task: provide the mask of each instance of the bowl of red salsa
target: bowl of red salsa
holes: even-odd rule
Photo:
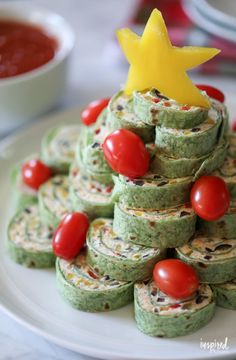
[[[40,115],[53,108],[62,96],[65,86],[68,63],[68,59],[74,44],[74,34],[70,26],[63,17],[49,10],[40,8],[29,4],[22,6],[22,3],[13,2],[11,3],[0,3],[0,134],[8,131],[18,126],[24,122]]]

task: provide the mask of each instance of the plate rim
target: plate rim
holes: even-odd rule
[[[0,311],[1,311],[12,319],[14,320],[22,326],[36,334],[53,343],[68,350],[73,351],[82,355],[91,356],[95,358],[95,359],[108,360],[112,358],[119,360],[128,360],[126,359],[135,360],[143,360],[143,357],[140,357],[129,355],[129,358],[125,357],[121,354],[107,351],[106,349],[102,350],[96,350],[91,347],[86,346],[82,346],[80,343],[75,346],[72,342],[65,341],[62,339],[58,339],[56,336],[52,335],[48,332],[44,331],[40,329],[35,325],[31,324],[25,320],[21,319],[20,316],[14,313],[5,306],[0,303]],[[218,352],[206,357],[206,356],[200,358],[198,357],[192,357],[191,359],[182,357],[183,360],[215,360],[224,358],[225,359],[232,359],[232,356],[236,355],[236,352],[230,353],[222,352]],[[155,357],[149,357],[145,360],[161,360],[161,358],[158,359],[155,354]],[[170,358],[165,358],[165,360],[172,360],[176,359],[172,357]]]
[[[14,131],[0,139],[0,161],[2,160],[1,151],[12,143],[16,139],[23,136],[28,132],[31,132],[33,128],[41,127],[42,123],[46,123],[48,121],[53,121],[53,119],[55,119],[66,116],[78,112],[79,115],[82,112],[83,108],[82,106],[75,106],[67,108],[60,110],[60,109],[48,114],[33,120],[29,122],[23,123],[20,127],[15,129]]]

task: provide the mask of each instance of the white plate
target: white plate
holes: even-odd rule
[[[61,299],[56,290],[55,281],[55,275],[53,270],[45,270],[27,269],[12,262],[7,256],[4,249],[4,240],[6,232],[6,227],[11,211],[9,204],[11,195],[9,174],[13,164],[25,156],[39,150],[41,137],[47,129],[57,124],[75,122],[78,118],[79,110],[73,110],[47,119],[34,124],[17,135],[10,138],[0,144],[0,211],[1,217],[0,232],[1,236],[0,247],[0,306],[3,310],[17,321],[33,331],[58,344],[72,350],[103,359],[142,359],[164,360],[177,359],[186,360],[230,358],[235,358],[236,354],[236,312],[218,308],[216,316],[207,326],[190,336],[172,339],[151,338],[138,331],[133,318],[133,306],[129,305],[124,308],[108,313],[90,314],[74,310]],[[212,352],[200,348],[200,341],[225,341],[225,337],[228,337],[229,350]]]

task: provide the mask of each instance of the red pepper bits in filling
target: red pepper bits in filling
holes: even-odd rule
[[[106,190],[107,193],[111,193],[113,189],[112,185],[111,187],[110,185]]]
[[[94,279],[98,279],[98,277],[95,273],[90,270],[88,272],[89,276],[93,278]]]
[[[174,304],[169,306],[171,307],[169,308],[173,309],[181,307],[181,305],[179,304]]]
[[[232,123],[232,131],[235,132],[236,132],[236,119],[234,119]]]
[[[75,177],[77,176],[78,172],[78,170],[73,170],[72,172],[72,176]]]
[[[190,110],[191,107],[187,105],[185,105],[181,107],[181,110],[187,111]]]
[[[169,101],[165,101],[164,104],[165,107],[170,107],[171,105]]]

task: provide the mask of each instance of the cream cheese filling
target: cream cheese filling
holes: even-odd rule
[[[118,116],[128,122],[132,124],[133,123],[135,127],[147,127],[147,125],[143,123],[133,111],[130,101],[131,97],[124,94],[123,94],[118,97],[116,97],[112,102],[110,110],[113,112]]]
[[[225,160],[222,167],[214,172],[214,176],[215,175],[222,177],[226,182],[236,182],[236,159],[234,159],[228,156]]]
[[[73,189],[79,198],[89,201],[92,203],[99,203],[103,204],[110,203],[110,197],[112,192],[112,188],[114,188],[110,185],[105,185],[98,182],[89,178],[89,177],[84,174],[81,173],[79,168],[76,165],[72,167],[70,175],[71,184],[73,188]]]
[[[57,218],[62,219],[66,213],[70,210],[71,206],[69,195],[69,182],[67,176],[58,175],[49,180],[47,183],[45,183],[40,191],[44,204],[50,212],[54,214]]]
[[[128,207],[123,203],[122,202],[118,204],[118,205],[122,211],[129,215],[137,217],[141,217],[148,220],[152,221],[171,220],[172,218],[177,219],[183,217],[190,216],[194,216],[195,214],[193,209],[191,206],[187,204],[184,206],[162,210],[148,209],[136,209]]]
[[[38,207],[35,205],[29,207],[17,215],[12,222],[9,228],[9,239],[17,245],[27,250],[32,251],[42,251],[51,252],[52,250],[51,241],[52,243],[53,230],[40,222]]]
[[[157,174],[149,173],[147,173],[144,178],[135,179],[131,179],[121,175],[120,176],[121,179],[125,180],[125,183],[134,186],[139,186],[146,187],[144,186],[151,187],[156,187],[175,184],[180,183],[185,183],[189,182],[189,184],[192,180],[192,177],[186,177],[171,179],[163,177]]]
[[[192,259],[196,260],[211,262],[218,261],[222,261],[236,257],[236,239],[223,239],[215,237],[207,237],[197,236],[187,244],[177,249],[183,254],[187,256]],[[204,256],[208,255],[207,260]]]
[[[86,262],[86,257],[83,252],[77,256],[75,260],[69,261],[59,258],[59,267],[67,281],[80,289],[94,291],[92,290],[101,291],[105,291],[120,287],[129,283],[112,279],[107,275],[101,276],[96,273],[92,268],[90,268]]]
[[[124,241],[114,233],[112,229],[113,221],[109,219],[98,219],[92,223],[89,235],[89,241],[94,249],[103,254],[109,256],[117,258],[121,260],[126,260],[139,261],[146,260],[153,257],[158,255],[160,252],[160,250],[156,248],[149,248],[137,245],[130,243]]]
[[[75,151],[77,143],[81,128],[80,126],[72,125],[71,126],[67,126],[59,128],[52,140],[49,143],[47,148],[48,156],[51,158],[57,159],[61,162],[72,162],[74,158],[75,154]]]
[[[147,284],[141,283],[135,284],[135,290],[137,291],[137,295],[138,301],[141,307],[145,310],[156,314],[165,316],[168,315],[179,315],[195,311],[200,309],[206,306],[211,302],[213,298],[213,294],[211,288],[206,284],[201,284],[196,294],[191,297],[187,299],[179,300],[174,299],[161,292],[153,281]]]
[[[227,290],[234,291],[236,292],[236,278],[233,280],[225,283],[214,285],[216,286],[223,289]]]

